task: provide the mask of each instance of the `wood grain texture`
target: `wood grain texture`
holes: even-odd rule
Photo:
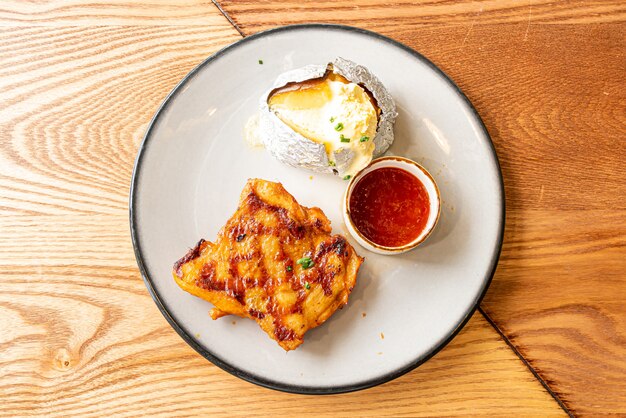
[[[80,416],[136,416],[140,414],[167,416],[417,416],[483,414],[487,413],[559,416],[566,415],[532,375],[478,313],[452,344],[419,369],[391,383],[362,392],[324,397],[290,395],[254,386],[227,374],[203,359],[184,343],[166,323],[149,297],[135,268],[121,266],[134,264],[131,256],[118,267],[87,265],[65,265],[47,266],[38,274],[28,267],[14,266],[0,276],[0,327],[3,331],[0,343],[0,391],[4,396],[0,408],[0,416],[31,415],[55,417]],[[83,241],[100,235],[103,225],[86,232],[84,225],[79,221],[80,231],[62,236],[70,248],[83,247]],[[108,230],[121,241],[126,235],[123,219],[111,220]],[[128,245],[123,253],[132,254]]]
[[[99,26],[106,25],[139,25],[143,26],[166,25],[176,25],[180,26],[197,25],[224,26],[229,23],[220,14],[215,12],[216,6],[209,0],[54,0],[27,1],[23,0],[3,0],[0,4],[0,26],[52,26],[85,25]]]
[[[152,115],[166,95],[188,71],[217,49],[240,38],[232,27],[174,26],[101,26],[96,27],[22,28],[3,28],[0,32],[3,46],[0,50],[0,88],[3,104],[0,114],[0,138],[2,142],[0,182],[3,191],[0,209],[1,214],[126,214],[129,183],[137,148]]]
[[[481,0],[477,1],[397,0],[392,2],[376,0],[302,0],[298,1],[266,0],[219,0],[218,2],[246,35],[280,25],[303,23],[320,22],[352,25],[390,34],[409,33],[423,25],[439,25],[466,24],[472,21],[476,24],[508,24],[515,23],[534,24],[578,24],[620,22],[626,20],[626,4],[619,0],[589,1],[582,0],[568,1],[536,0],[507,0],[499,1]]]
[[[560,407],[479,313],[451,345],[417,370],[389,384],[363,392],[326,397],[294,396],[257,387],[227,374],[200,357],[171,329],[148,295],[135,263],[128,230],[128,188],[136,150],[151,116],[167,93],[187,72],[214,51],[240,37],[215,10],[209,21],[218,24],[196,25],[153,25],[153,18],[138,19],[132,5],[122,5],[119,15],[133,25],[112,25],[111,10],[97,2],[54,7],[44,26],[40,16],[30,16],[30,8],[41,8],[43,4],[7,4],[36,22],[11,24],[0,28],[0,207],[0,416],[135,416],[139,415],[182,416],[324,416],[391,415],[396,416],[490,414],[564,415]],[[102,12],[102,26],[93,23],[99,19],[98,10]],[[74,20],[85,14],[90,19]],[[160,8],[148,10],[151,16]]]
[[[495,142],[504,175],[507,203],[507,226],[501,264],[482,308],[564,403],[576,415],[626,414],[626,276],[626,165],[626,92],[622,86],[626,75],[626,20],[623,2],[544,2],[540,1],[476,2],[357,2],[284,2],[220,1],[223,8],[246,35],[284,23],[328,22],[349,24],[381,32],[420,51],[452,77],[474,103]]]
[[[508,224],[501,262],[491,288],[482,307],[531,365],[547,382],[569,409],[580,415],[615,414],[626,415],[626,306],[624,299],[626,284],[626,210],[513,211],[508,217]]]

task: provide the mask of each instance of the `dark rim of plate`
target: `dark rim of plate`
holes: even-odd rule
[[[462,91],[445,73],[429,60],[413,49],[395,40],[374,32],[345,25],[327,24],[301,24],[274,28],[246,37],[214,53],[186,75],[168,95],[152,118],[138,152],[132,176],[130,189],[129,210],[131,236],[137,263],[144,281],[150,294],[165,318],[184,340],[188,344],[200,354],[217,366],[235,376],[252,383],[265,387],[281,391],[300,394],[335,394],[356,391],[376,386],[397,378],[418,367],[436,354],[452,340],[471,318],[485,295],[495,273],[502,247],[505,222],[505,200],[503,179],[497,154],[490,136],[481,118],[472,104]],[[294,385],[287,384],[257,376],[223,360],[203,347],[172,317],[154,286],[144,262],[138,233],[135,207],[138,181],[144,152],[148,145],[152,130],[158,118],[185,84],[198,72],[223,55],[250,41],[270,35],[282,32],[303,30],[307,29],[319,29],[352,32],[377,39],[407,52],[427,65],[449,84],[472,112],[474,117],[481,127],[491,149],[499,178],[501,205],[502,209],[497,247],[494,252],[490,269],[486,274],[482,289],[470,308],[454,330],[432,347],[429,352],[403,367],[378,377],[369,380],[341,386],[321,387]]]

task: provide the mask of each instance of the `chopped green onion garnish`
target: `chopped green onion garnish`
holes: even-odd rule
[[[335,117],[331,117],[330,120],[331,123],[335,121]]]
[[[339,131],[343,130],[344,126],[340,121],[335,127],[334,129],[337,131]]]
[[[329,161],[329,166],[336,166],[336,163],[333,161]]]
[[[350,138],[345,137],[342,133],[340,136],[340,141],[345,143],[349,143],[350,142]]]
[[[289,273],[290,272],[293,270],[292,266],[287,266],[286,269]]]
[[[297,259],[297,264],[300,264],[304,270],[312,267],[314,264],[314,262],[308,257],[304,257],[298,260]]]
[[[262,65],[263,64],[263,60],[259,59],[258,62],[258,63]]]
[[[363,136],[360,138],[360,142],[365,142],[369,140],[369,137],[367,136]]]
[[[343,177],[343,180],[348,180],[353,176],[349,175],[347,175]]]
[[[308,290],[309,290],[311,286],[310,285],[307,281],[305,284],[305,288]]]

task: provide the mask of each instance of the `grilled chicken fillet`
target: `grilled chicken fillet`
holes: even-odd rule
[[[243,189],[238,208],[219,233],[215,243],[202,240],[173,266],[173,278],[182,289],[214,304],[210,314],[213,319],[230,314],[252,319],[285,350],[293,350],[301,344],[306,331],[321,324],[346,303],[355,283],[358,270],[363,260],[342,235],[331,235],[330,222],[320,209],[303,207],[278,183],[252,178]]]

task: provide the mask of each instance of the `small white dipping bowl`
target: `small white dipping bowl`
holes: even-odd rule
[[[440,197],[439,190],[434,180],[427,170],[417,163],[409,159],[395,156],[389,156],[387,157],[382,157],[372,161],[368,166],[359,172],[350,180],[343,199],[343,215],[344,221],[350,233],[360,245],[369,250],[376,253],[390,255],[403,253],[413,249],[423,242],[432,232],[439,219],[440,213]],[[350,200],[352,192],[359,181],[367,174],[380,168],[391,167],[402,169],[415,176],[424,186],[428,194],[430,204],[429,217],[423,230],[413,241],[402,246],[395,247],[391,247],[380,245],[370,240],[359,231],[352,220],[350,212]]]

